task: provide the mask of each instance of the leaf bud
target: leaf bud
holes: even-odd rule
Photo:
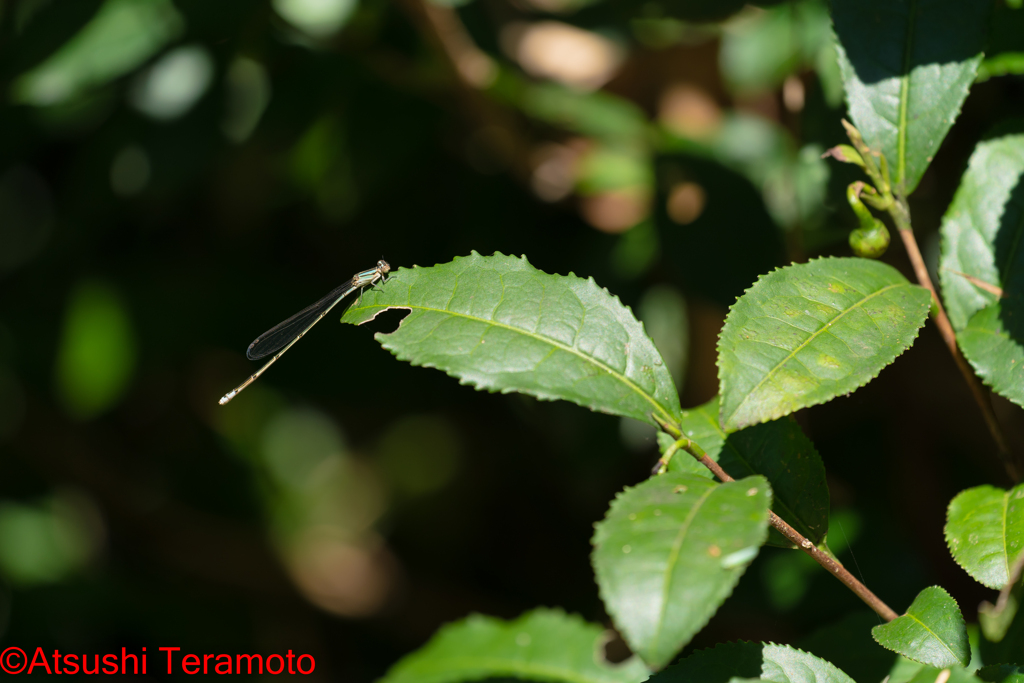
[[[866,258],[879,258],[885,253],[890,243],[890,234],[887,228],[880,220],[872,218],[873,225],[856,229],[849,234],[849,243],[855,255]]]

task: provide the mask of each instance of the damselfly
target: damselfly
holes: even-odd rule
[[[219,402],[222,406],[232,400],[235,396],[258,378],[296,342],[300,339],[336,305],[351,293],[372,285],[385,278],[390,271],[390,265],[384,260],[379,260],[375,268],[363,271],[355,275],[347,282],[329,293],[321,299],[261,335],[248,346],[246,355],[251,360],[257,360],[271,354],[275,354],[267,363],[236,388],[222,397]]]

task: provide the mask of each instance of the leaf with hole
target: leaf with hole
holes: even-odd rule
[[[596,525],[592,561],[604,605],[630,647],[654,669],[664,667],[707,621],[730,594],[749,563],[753,560],[766,537],[771,491],[764,477],[754,476],[721,485],[693,474],[665,473],[624,491],[615,498],[604,520]]]
[[[824,541],[828,531],[829,495],[823,463],[813,444],[791,418],[783,418],[728,434],[718,425],[719,396],[705,404],[681,413],[680,428],[683,434],[694,441],[734,479],[756,474],[764,475],[771,484],[773,495],[772,510],[804,536],[818,544]],[[668,470],[694,473],[711,478],[710,472],[687,453],[679,451],[670,461]],[[772,528],[766,544],[778,547],[791,548],[792,544]]]
[[[510,622],[478,614],[442,627],[426,645],[399,661],[381,678],[381,683],[453,683],[494,678],[515,678],[520,680],[563,681],[567,683],[638,683],[649,677],[649,671],[635,656],[617,665],[609,664],[603,656],[604,634],[599,626],[585,622],[580,617],[552,609],[536,609]]]
[[[908,282],[898,271],[886,264],[861,258],[825,258],[778,269],[760,278],[731,308],[718,341],[718,364],[721,393],[720,424],[728,431],[771,420],[851,392],[867,383],[912,344],[929,311],[931,299],[928,290]]]
[[[564,399],[595,410],[656,424],[651,413],[674,423],[680,411],[677,392],[664,361],[643,328],[626,306],[591,279],[542,273],[524,259],[498,254],[488,257],[475,254],[432,267],[396,270],[385,282],[363,292],[359,301],[344,313],[343,322],[362,325],[388,309],[405,309],[410,312],[392,334],[379,333],[374,337],[401,360],[428,367],[436,367],[476,388],[505,393],[517,391],[546,400]]]
[[[941,668],[967,665],[971,655],[965,622],[958,606],[953,598],[940,587],[932,586],[920,592],[904,615],[888,623],[872,628],[872,635],[879,644],[917,662]]]
[[[775,683],[853,683],[853,679],[832,664],[813,655],[788,646],[768,643],[741,642],[723,643],[709,649],[698,651],[650,678],[648,683],[726,683],[735,678],[757,678]]]
[[[834,0],[831,4],[834,25],[839,44],[839,62],[847,97],[849,114],[870,147],[883,153],[888,160],[895,187],[907,195],[913,191],[958,115],[980,65],[992,3],[955,0],[935,0],[925,3],[914,0]]]
[[[964,490],[949,503],[945,531],[946,542],[955,561],[975,579],[988,587],[998,590],[1003,588],[1009,579],[1010,569],[1024,551],[1024,483],[1008,491],[987,485]]]

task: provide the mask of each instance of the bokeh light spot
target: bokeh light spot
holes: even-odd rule
[[[273,0],[273,7],[278,14],[296,28],[314,38],[325,38],[335,33],[345,25],[356,8],[356,0]]]
[[[79,419],[89,419],[103,412],[118,402],[127,388],[135,366],[136,343],[128,313],[116,292],[107,284],[86,280],[74,288],[68,302],[57,359],[56,374],[58,394],[69,413]]]
[[[44,62],[23,75],[14,83],[13,96],[17,101],[38,106],[48,106],[63,103],[90,89],[132,71],[183,31],[185,22],[169,0],[107,0],[89,23],[77,34]]]

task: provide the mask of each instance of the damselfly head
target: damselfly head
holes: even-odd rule
[[[382,275],[386,275],[390,272],[391,268],[389,264],[384,260],[382,259],[377,262],[377,269]]]

